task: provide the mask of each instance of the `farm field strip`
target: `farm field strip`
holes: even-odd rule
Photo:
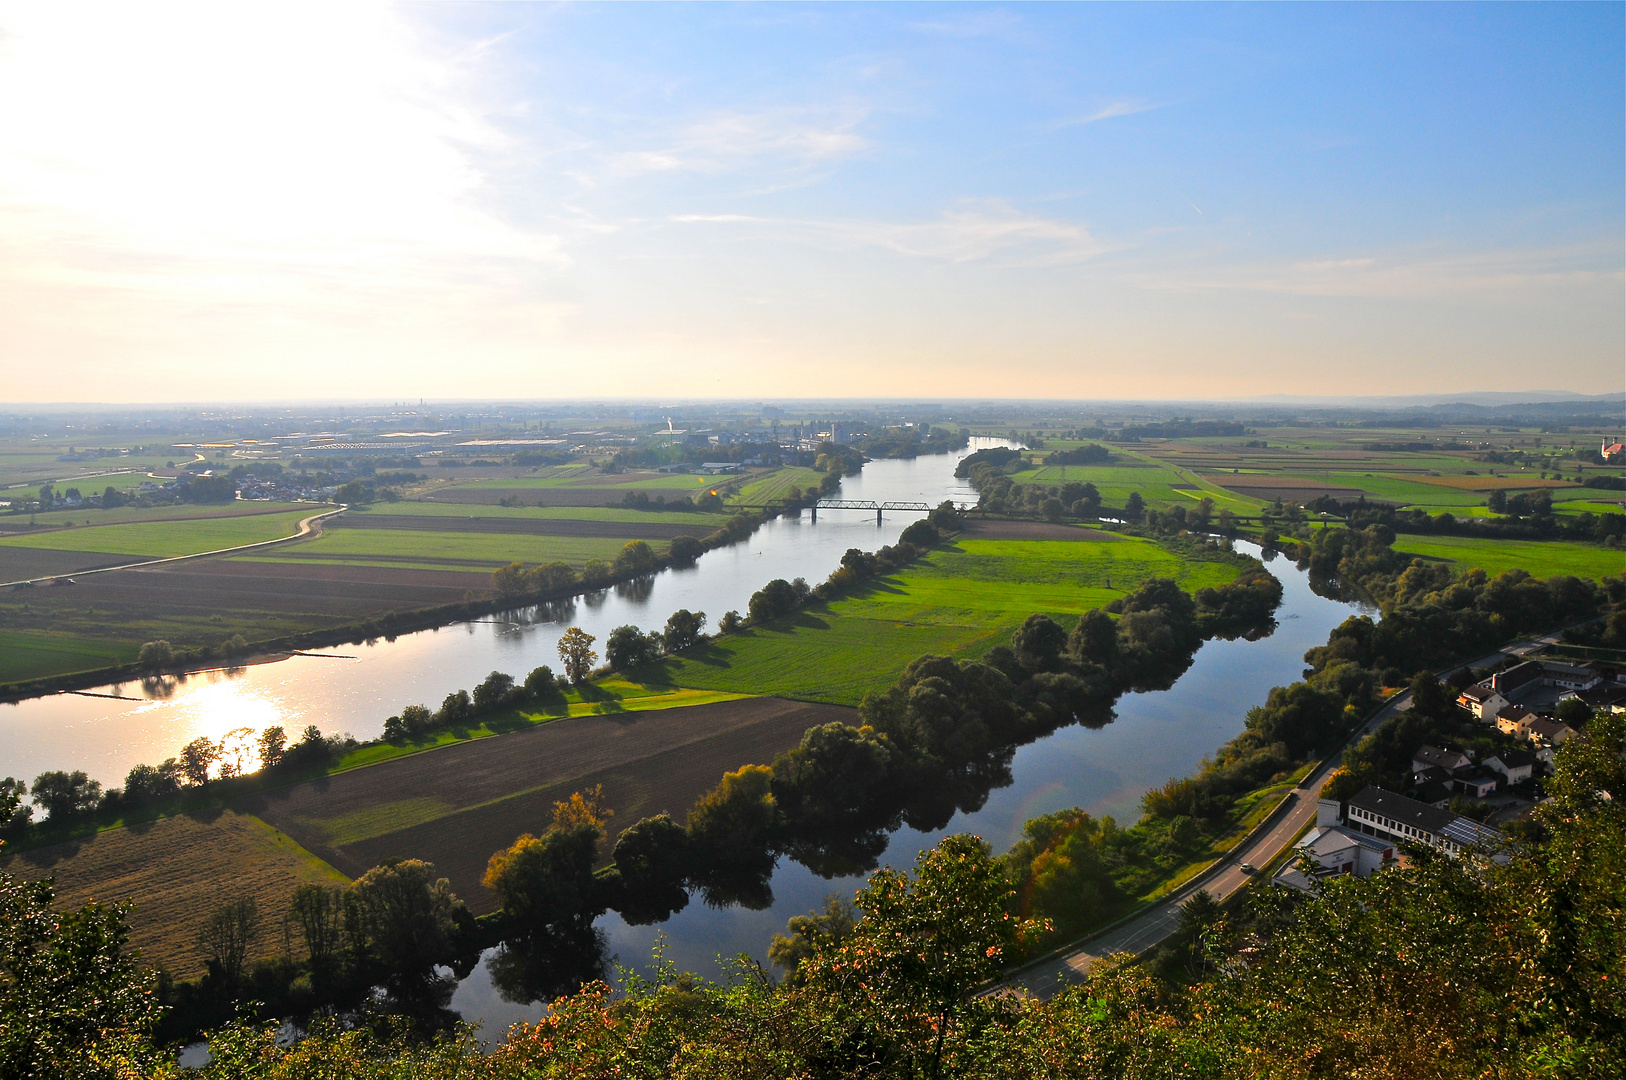
[[[0,546],[13,546],[47,550],[85,551],[155,558],[176,557],[288,537],[296,532],[300,520],[311,515],[312,510],[294,510],[279,513],[195,519],[174,522],[145,521],[108,525],[79,526],[38,535],[0,537]]]
[[[627,714],[585,716],[549,723],[498,738],[471,741],[243,799],[243,809],[256,813],[341,870],[361,871],[390,853],[432,860],[477,911],[490,909],[489,899],[478,883],[489,855],[523,832],[539,832],[546,825],[553,802],[577,788],[605,781],[607,801],[616,814],[611,833],[647,814],[668,810],[679,816],[727,770],[766,759],[798,741],[805,728],[833,720],[851,721],[850,711],[774,699],[738,699],[711,704]]]
[[[394,742],[376,743],[348,752],[331,771],[337,773],[463,742],[490,737],[566,718],[652,711],[743,699],[752,695],[676,687],[671,685],[634,683],[620,677],[612,677],[582,688],[574,689],[561,700],[565,707],[563,711],[551,708],[507,710],[469,727],[440,729]]]
[[[773,472],[747,481],[735,494],[732,501],[752,503],[761,502],[774,502],[785,498],[793,486],[801,489],[817,491],[825,474],[811,468],[801,467],[783,467]]]
[[[1558,541],[1509,540],[1472,537],[1422,537],[1402,534],[1393,544],[1395,550],[1428,558],[1454,561],[1463,569],[1478,567],[1493,575],[1512,569],[1522,569],[1537,577],[1571,575],[1596,579],[1626,572],[1626,552],[1591,545]]]
[[[171,817],[106,831],[66,843],[22,853],[7,860],[5,869],[29,878],[55,876],[58,909],[70,909],[94,900],[133,899],[132,943],[148,963],[164,967],[180,978],[202,974],[204,958],[195,933],[212,906],[246,895],[254,897],[269,924],[277,925],[295,888],[306,883],[342,886],[349,879],[277,829],[253,816],[229,811]],[[282,952],[281,933],[264,933],[250,954],[252,959],[270,958]]]
[[[345,517],[358,520],[374,514],[393,516],[419,516],[428,519],[476,519],[534,521],[591,521],[598,522],[691,524],[709,533],[727,523],[731,516],[726,513],[713,514],[695,511],[669,511],[641,510],[609,506],[592,507],[536,506],[505,507],[493,504],[466,504],[413,501],[403,501],[397,503],[375,504],[365,510],[353,509]]]
[[[498,566],[517,560],[534,563],[561,560],[580,566],[590,559],[613,560],[626,541],[610,538],[541,536],[373,529],[333,529],[314,539],[289,547],[284,554],[265,557],[298,559],[315,556],[381,557],[407,563],[419,558],[447,559]],[[660,550],[662,545],[656,542],[652,546]]]
[[[105,509],[83,507],[75,509],[46,511],[28,515],[38,527],[57,526],[90,527],[141,522],[215,520],[285,513],[291,510],[304,510],[309,513],[332,508],[331,504],[307,503],[275,503],[252,501],[237,501],[215,505],[186,504],[148,507],[120,507]],[[9,530],[14,520],[27,526],[19,514],[15,519],[0,516],[0,534]]]

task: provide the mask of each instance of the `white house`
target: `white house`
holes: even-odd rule
[[[1309,893],[1317,891],[1321,880],[1331,876],[1350,875],[1363,879],[1395,860],[1394,845],[1333,824],[1314,828],[1295,846],[1300,857],[1287,864],[1272,878],[1273,884]],[[1311,868],[1303,865],[1305,856],[1312,862]]]
[[[1528,781],[1532,776],[1536,758],[1532,753],[1521,750],[1500,751],[1487,757],[1484,762],[1485,767],[1502,774],[1508,786]]]
[[[1459,750],[1446,749],[1424,744],[1414,751],[1412,758],[1412,770],[1414,774],[1422,772],[1431,767],[1438,767],[1450,772],[1472,766],[1472,760],[1468,755]]]
[[[1457,703],[1473,714],[1476,719],[1486,723],[1492,722],[1511,704],[1507,698],[1488,686],[1481,684],[1475,684],[1464,688],[1457,698]]]
[[[1348,800],[1345,816],[1345,826],[1366,835],[1399,842],[1433,846],[1453,856],[1466,849],[1492,847],[1501,841],[1500,833],[1456,814],[1377,787],[1369,786]]]

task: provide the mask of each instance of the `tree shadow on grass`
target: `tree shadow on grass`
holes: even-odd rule
[[[732,654],[714,644],[706,643],[685,652],[683,660],[718,669],[727,669],[732,667]]]
[[[828,630],[830,625],[828,621],[814,614],[810,610],[804,609],[776,620],[760,628],[766,631],[777,634],[790,634],[800,629],[817,630]]]

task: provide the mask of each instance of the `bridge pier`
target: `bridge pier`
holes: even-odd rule
[[[815,503],[810,507],[811,517],[811,523],[817,523],[817,504]]]
[[[879,508],[877,508],[877,526],[880,527],[883,523],[883,511]]]

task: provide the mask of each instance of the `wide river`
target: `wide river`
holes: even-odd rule
[[[871,550],[892,542],[919,514],[892,513],[878,527],[872,513],[826,511],[815,524],[805,515],[771,521],[744,543],[706,553],[693,568],[661,572],[645,589],[621,588],[550,610],[530,610],[242,669],[196,674],[156,695],[138,683],[97,689],[134,700],[64,694],[0,706],[0,774],[31,779],[45,769],[81,769],[112,786],[136,763],[162,761],[199,734],[217,739],[232,729],[280,724],[292,732],[309,724],[367,739],[380,735],[384,717],[413,702],[434,706],[452,689],[470,688],[493,669],[521,676],[539,663],[558,667],[555,642],[568,626],[580,626],[600,639],[622,623],[658,630],[675,609],[705,610],[714,622],[725,610],[745,610],[750,594],[775,577],[823,580],[851,546]],[[903,829],[892,835],[883,862],[904,868],[945,834],[970,831],[1002,851],[1019,837],[1024,820],[1071,805],[1133,822],[1145,790],[1196,770],[1204,757],[1241,730],[1247,709],[1262,702],[1270,687],[1299,679],[1303,653],[1357,608],[1315,595],[1305,574],[1280,558],[1268,564],[1285,588],[1275,633],[1259,641],[1209,641],[1172,689],[1120,698],[1116,721],[1098,730],[1069,727],[1016,752],[1013,785],[994,791],[976,813],[958,815],[939,833]],[[818,908],[828,893],[853,894],[861,878],[825,880],[790,860],[782,860],[772,880],[774,903],[764,910],[712,909],[696,899],[685,910],[658,927],[629,927],[612,912],[598,923],[621,965],[646,966],[658,932],[667,938],[665,956],[680,968],[715,975],[717,958],[747,953],[765,961],[767,944],[790,916]],[[874,462],[843,482],[841,498],[884,501],[973,502],[976,494],[952,473],[959,454]],[[539,1017],[541,1006],[504,1002],[482,966],[459,985],[451,1006],[495,1036],[513,1021]]]

